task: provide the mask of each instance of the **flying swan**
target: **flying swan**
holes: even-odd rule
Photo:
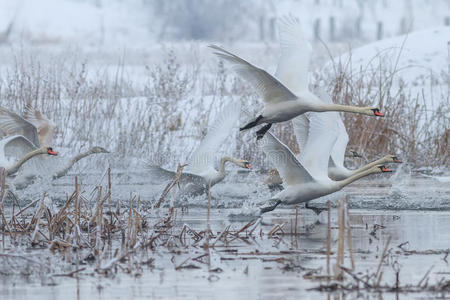
[[[17,154],[23,155],[39,148],[43,145],[51,145],[53,142],[53,138],[56,128],[55,124],[39,111],[29,105],[26,105],[23,117],[0,106],[0,129],[7,137],[3,142],[5,150],[10,149],[14,143],[14,148]],[[108,151],[101,147],[94,147],[89,150],[81,153],[75,156],[52,175],[54,179],[64,176],[75,163],[86,156],[97,153],[108,153]],[[42,172],[43,168],[43,160],[31,161],[34,171]],[[37,174],[27,174],[26,180],[22,180],[21,185],[28,185]],[[10,155],[12,151],[4,151],[5,154]],[[13,137],[22,137],[17,140]]]
[[[279,172],[286,188],[275,195],[260,208],[260,213],[264,213],[275,209],[280,203],[289,204],[295,204],[309,201],[338,191],[347,185],[363,177],[376,173],[391,172],[391,170],[381,165],[374,166],[369,169],[351,176],[341,181],[333,181],[328,176],[328,163],[332,147],[336,139],[332,130],[334,122],[333,113],[324,113],[320,114],[315,114],[311,116],[314,126],[310,126],[310,135],[316,138],[308,139],[306,146],[302,151],[299,159],[280,141],[269,132],[260,143],[264,152],[272,162]]]
[[[370,107],[359,107],[325,103],[308,90],[308,82],[307,78],[309,65],[309,60],[311,49],[307,43],[305,44],[302,32],[297,30],[291,23],[299,23],[297,19],[293,18],[287,18],[283,21],[287,24],[280,32],[281,55],[275,77],[271,75],[266,71],[255,66],[243,59],[215,45],[208,46],[215,50],[214,54],[231,63],[235,71],[244,79],[250,82],[264,100],[264,109],[255,119],[240,129],[242,131],[264,123],[267,124],[257,131],[257,140],[261,139],[274,123],[287,121],[306,112],[316,112],[339,111],[363,114],[371,116],[375,116],[382,117],[383,115],[378,108]],[[297,52],[299,47],[302,47],[300,53]],[[294,91],[288,87],[295,87]]]
[[[207,134],[198,147],[191,156],[187,167],[188,171],[181,174],[180,182],[183,187],[180,195],[187,196],[198,195],[204,193],[207,189],[209,185],[213,186],[224,179],[226,175],[225,164],[230,162],[240,167],[250,169],[252,168],[248,161],[239,159],[229,156],[225,156],[220,159],[218,171],[215,169],[216,153],[229,135],[239,119],[240,113],[240,102],[228,104],[219,114],[213,124],[209,129]],[[175,172],[169,171],[150,163],[148,166],[151,176],[161,179],[171,179],[175,176]]]

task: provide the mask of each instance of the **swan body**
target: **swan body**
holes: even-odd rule
[[[305,113],[310,112],[340,111],[363,114],[371,116],[384,116],[376,107],[356,107],[322,102],[317,96],[308,90],[307,74],[309,66],[311,47],[304,37],[298,19],[291,17],[287,17],[281,20],[280,30],[281,55],[275,76],[271,75],[266,71],[255,66],[234,54],[215,45],[210,46],[216,55],[232,64],[235,70],[243,79],[247,80],[252,84],[264,101],[264,108],[255,119],[239,130],[245,130],[264,123],[268,123],[257,132],[257,139],[261,139],[274,123],[285,122]]]
[[[239,159],[229,156],[222,157],[219,162],[219,168],[215,169],[216,154],[221,144],[223,144],[233,129],[239,118],[240,112],[240,103],[231,103],[224,108],[209,129],[207,134],[198,147],[191,156],[188,164],[187,171],[182,173],[180,178],[180,182],[183,187],[181,195],[196,195],[205,192],[209,185],[213,186],[224,179],[226,175],[225,165],[229,162],[243,168],[251,169],[250,163],[246,160]],[[175,172],[169,171],[155,165],[150,164],[147,166],[152,177],[169,180],[174,178]]]
[[[328,139],[328,135],[332,137],[333,133],[329,134],[330,130],[330,125],[333,121],[332,115],[320,114],[312,116],[321,119],[314,123],[316,125],[310,130],[316,133],[316,136],[325,137],[325,141],[317,139],[310,139],[307,144],[299,159],[290,151],[290,149],[269,132],[264,138],[261,143],[262,149],[278,169],[286,188],[277,194],[260,207],[260,212],[263,213],[273,210],[281,203],[286,204],[296,204],[306,202],[336,192],[356,180],[374,173],[392,172],[383,166],[378,165],[340,181],[333,181],[328,176],[328,161],[335,138]]]

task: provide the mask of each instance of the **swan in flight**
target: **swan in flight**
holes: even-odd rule
[[[240,114],[240,102],[228,104],[219,114],[219,115],[198,147],[191,156],[187,167],[188,171],[181,174],[180,182],[183,187],[181,194],[190,196],[201,194],[207,190],[209,183],[212,186],[223,180],[226,176],[225,165],[228,161],[242,168],[253,169],[247,160],[238,159],[230,156],[225,156],[220,159],[218,171],[215,168],[216,154],[220,147],[225,141],[238,121]],[[152,177],[166,180],[171,179],[175,176],[175,172],[169,171],[155,165],[150,164],[147,166]]]
[[[58,154],[49,146],[37,147],[27,139],[22,136],[17,135],[15,136],[7,137],[1,140],[0,141],[0,167],[4,167],[8,176],[15,174],[24,163],[37,155],[46,154],[54,156]]]
[[[21,154],[29,152],[41,147],[41,145],[50,145],[53,143],[53,139],[56,127],[55,124],[39,111],[27,104],[24,111],[23,117],[0,106],[0,130],[7,136],[24,138],[26,142],[22,139],[15,142],[14,146]],[[64,176],[75,163],[81,159],[89,155],[99,153],[109,153],[108,151],[101,147],[96,146],[85,152],[76,155],[61,168],[54,173],[53,178],[58,178]],[[33,164],[32,169],[35,171],[42,172],[42,170],[47,169],[42,165],[46,163],[41,160],[37,161],[31,161]],[[27,174],[26,181],[29,181],[36,177],[36,174]],[[26,183],[22,178],[22,185]]]
[[[328,176],[334,180],[342,180],[347,178],[360,172],[365,171],[375,166],[390,163],[403,163],[396,155],[387,155],[364,166],[355,170],[350,170],[344,166],[344,160],[346,153],[346,149],[349,139],[349,137],[344,124],[338,113],[329,113],[334,115],[334,130],[331,132],[335,133],[335,137],[328,136],[331,138],[336,138],[335,142],[332,147],[328,165]],[[309,130],[311,125],[308,114],[304,114],[297,117],[292,120],[295,134],[301,152],[306,146],[307,141],[310,137],[310,133]],[[325,103],[332,103],[331,97],[325,92],[317,88],[316,93]]]
[[[310,58],[311,46],[304,36],[299,20],[292,16],[287,16],[279,20],[279,31],[281,52],[275,76],[290,90],[299,93],[307,89],[308,81],[307,77]],[[401,162],[396,156],[388,155],[361,168],[356,170],[350,170],[344,167],[344,159],[349,138],[343,122],[339,114],[336,112],[327,114],[332,115],[335,121],[333,126],[337,128],[336,135],[336,141],[332,147],[329,165],[328,175],[334,180],[341,180],[351,176],[359,172],[367,170],[376,165],[393,162],[399,163]],[[306,113],[293,118],[294,131],[301,151],[306,146],[310,126],[308,117],[309,113]],[[324,103],[328,105],[334,105],[331,98],[327,93],[320,89],[315,89],[313,93],[317,96],[314,100],[320,99],[319,103]],[[274,184],[280,183],[280,177],[275,175],[268,178],[273,178]],[[356,151],[351,150],[353,157],[361,157]]]
[[[260,213],[263,213],[274,210],[279,204],[296,204],[309,201],[335,192],[340,190],[347,185],[361,178],[375,173],[392,172],[391,170],[382,165],[378,165],[340,181],[333,181],[328,176],[328,160],[334,139],[315,139],[309,140],[307,146],[303,152],[301,162],[299,161],[286,145],[285,145],[269,132],[261,142],[262,149],[277,168],[286,186],[284,190],[278,193],[260,207]],[[312,129],[312,131],[319,131],[324,134],[328,131],[330,123],[326,122],[322,122],[317,127]],[[325,115],[323,114],[317,114],[312,117]]]
[[[214,54],[231,63],[234,69],[243,79],[247,80],[252,84],[264,101],[264,108],[260,114],[252,121],[240,129],[242,131],[264,123],[267,124],[257,131],[257,140],[261,139],[274,123],[287,121],[306,112],[316,112],[339,111],[363,114],[371,116],[375,116],[382,117],[383,115],[378,108],[372,107],[359,107],[343,105],[324,103],[314,94],[309,91],[307,78],[311,48],[305,39],[301,30],[297,30],[298,19],[290,17],[282,20],[286,25],[280,27],[280,33],[281,55],[275,77],[234,54],[226,50],[215,45],[208,46],[215,50]]]

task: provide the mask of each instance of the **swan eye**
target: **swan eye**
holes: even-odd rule
[[[355,157],[358,158],[356,157],[361,157],[361,155],[357,152],[353,150],[351,152],[354,158]]]

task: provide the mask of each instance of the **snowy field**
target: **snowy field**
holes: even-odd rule
[[[290,1],[191,1],[171,1],[33,0],[5,1],[0,2],[0,106],[21,114],[27,103],[37,108],[57,125],[53,147],[60,155],[46,159],[45,169],[24,189],[20,185],[32,171],[33,158],[14,176],[7,176],[0,195],[0,299],[92,298],[105,299],[313,299],[317,298],[354,299],[433,299],[450,295],[450,237],[447,229],[450,225],[450,4],[446,1]],[[331,204],[330,221],[326,210],[318,215],[302,206],[283,206],[255,221],[252,215],[256,208],[277,193],[263,183],[272,165],[256,142],[254,130],[241,133],[237,130],[259,112],[262,102],[253,89],[214,55],[208,45],[218,44],[273,74],[280,54],[275,18],[288,13],[298,16],[313,47],[309,78],[310,86],[322,86],[338,104],[379,107],[386,117],[381,119],[351,114],[341,114],[350,138],[348,148],[355,149],[363,158],[346,158],[346,166],[355,169],[387,154],[397,155],[404,163],[392,165],[393,174],[376,174],[351,184],[339,192],[309,202],[312,207],[324,210]],[[226,105],[234,101],[242,102],[242,112],[234,129],[215,155],[219,158],[227,154],[250,161],[253,171],[227,164],[227,177],[207,194],[177,200],[177,185],[162,198],[169,181],[151,175],[146,165],[153,164],[175,171],[179,163],[186,163]],[[82,159],[62,178],[52,179],[52,174],[75,155],[97,145],[110,151]],[[273,126],[272,132],[297,153],[298,148],[291,121]]]

